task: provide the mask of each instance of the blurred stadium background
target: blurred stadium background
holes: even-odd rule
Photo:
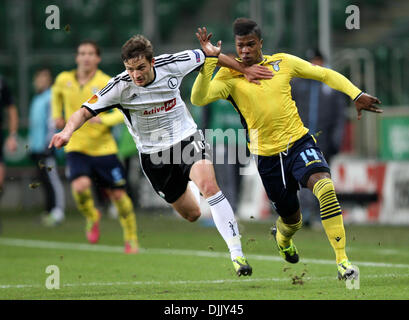
[[[50,66],[55,77],[60,71],[75,68],[74,59],[76,46],[82,39],[94,39],[102,48],[101,70],[112,76],[124,70],[120,60],[120,47],[132,34],[141,33],[152,39],[156,55],[199,47],[194,34],[198,26],[206,26],[214,35],[214,40],[222,39],[224,52],[234,52],[232,23],[236,17],[245,16],[255,19],[262,27],[264,41],[263,52],[267,54],[284,51],[305,58],[306,49],[318,47],[328,58],[330,67],[350,78],[357,86],[381,99],[385,113],[380,116],[366,113],[359,123],[352,103],[348,109],[348,117],[341,154],[332,163],[334,179],[344,207],[346,222],[409,224],[409,2],[405,0],[388,1],[384,0],[209,0],[203,1],[177,0],[0,0],[0,72],[10,84],[20,114],[19,149],[16,154],[6,154],[7,176],[5,193],[0,202],[1,209],[18,208],[28,209],[42,206],[42,190],[30,188],[36,165],[28,159],[26,140],[29,102],[34,93],[32,79],[34,71],[41,66]],[[239,212],[252,210],[251,215],[258,219],[270,219],[270,208],[256,176],[246,176],[242,185],[247,191],[241,193]],[[143,176],[138,174],[138,160],[132,162],[134,173],[130,181],[138,192],[138,203],[143,208],[163,207],[164,203],[154,193]],[[199,124],[204,110],[190,106],[190,89],[197,74],[187,76],[180,92]],[[348,30],[345,25],[347,5],[356,4],[360,10],[360,30]],[[60,11],[60,30],[48,30],[45,25],[47,5],[57,5]],[[68,183],[64,179],[69,207],[73,207]],[[60,174],[64,175],[64,156],[60,153]]]

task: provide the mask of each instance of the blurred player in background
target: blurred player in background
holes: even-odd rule
[[[217,58],[220,53],[220,42],[217,48],[207,41],[201,50],[188,50],[173,54],[169,54],[153,57],[153,48],[149,40],[139,34],[127,41],[122,48],[122,57],[126,70],[112,79],[107,86],[86,102],[81,109],[71,116],[63,131],[53,137],[50,146],[61,147],[73,139],[77,130],[88,120],[102,112],[117,107],[124,114],[125,122],[138,148],[143,171],[157,193],[169,203],[182,217],[192,222],[197,220],[201,214],[199,204],[200,191],[210,205],[212,215],[218,230],[228,246],[233,264],[237,275],[251,275],[252,269],[243,255],[238,227],[232,208],[217,184],[211,158],[211,150],[201,131],[197,130],[197,126],[180,96],[179,87],[185,75],[201,67],[208,56],[215,56],[220,63],[223,58],[226,63],[243,71],[243,67],[233,59],[225,56]],[[262,68],[266,76],[271,78],[271,72]],[[187,187],[190,179],[195,183]]]
[[[58,173],[55,156],[55,149],[49,149],[48,146],[51,138],[55,132],[55,125],[51,117],[51,95],[52,75],[50,69],[44,68],[36,71],[34,75],[34,80],[33,82],[36,94],[31,101],[29,115],[29,124],[28,143],[30,152],[30,156],[36,165],[42,188],[43,188],[46,202],[46,214],[43,218],[43,223],[47,226],[54,226],[61,223],[64,219],[65,201],[64,191],[61,180]]]
[[[244,18],[238,18],[233,25],[236,49],[239,58],[246,66],[259,65],[268,67],[275,75],[270,79],[261,81],[261,85],[257,86],[244,80],[238,72],[222,67],[212,81],[212,76],[218,60],[211,58],[207,59],[193,86],[191,98],[193,104],[202,106],[219,99],[229,100],[239,113],[248,131],[248,140],[250,152],[257,156],[256,163],[267,194],[280,216],[272,230],[280,253],[289,263],[296,263],[299,259],[298,252],[292,240],[293,234],[302,227],[302,218],[297,193],[300,184],[312,191],[319,201],[322,224],[335,253],[339,279],[343,279],[357,276],[358,270],[348,260],[345,250],[345,233],[341,210],[335,192],[328,165],[314,139],[304,126],[297,112],[297,108],[291,96],[290,80],[294,77],[308,78],[324,82],[331,87],[344,93],[354,100],[359,120],[363,110],[383,112],[373,104],[380,103],[378,99],[364,93],[343,76],[332,70],[311,64],[297,57],[283,53],[271,55],[262,55],[262,41],[260,28],[254,21]],[[208,38],[205,32],[199,39],[202,43]]]
[[[74,133],[70,142],[65,148],[67,163],[68,177],[71,182],[72,192],[77,207],[86,219],[86,233],[89,243],[96,243],[100,237],[99,226],[101,214],[94,204],[91,188],[92,181],[107,191],[110,199],[114,204],[118,212],[121,225],[123,229],[125,245],[125,253],[138,253],[138,248],[136,219],[132,202],[125,190],[126,182],[123,167],[116,155],[117,151],[117,145],[111,133],[111,127],[123,121],[122,114],[116,109],[101,113],[90,121],[80,130]],[[63,128],[67,119],[81,107],[82,103],[90,98],[97,99],[96,93],[106,85],[110,77],[97,68],[101,60],[99,47],[94,41],[83,41],[77,48],[76,61],[77,69],[60,73],[56,79],[52,89],[52,113],[58,129]]]
[[[8,135],[5,141],[6,150],[10,152],[16,151],[17,147],[18,116],[17,108],[14,103],[12,95],[8,85],[4,78],[0,76],[0,108],[7,108],[7,113]],[[0,137],[0,194],[4,193],[3,192],[3,188],[5,175],[5,168],[3,158],[3,146],[4,138],[2,134]],[[1,123],[3,123],[2,119],[3,113],[2,111],[0,114],[0,119]]]
[[[4,121],[2,120],[4,107],[7,109],[7,113],[8,135],[5,141],[5,147],[8,152],[15,152],[17,149],[17,142],[18,120],[18,113],[17,108],[14,103],[12,95],[8,85],[4,78],[0,75],[0,107],[2,110],[0,113],[0,122],[3,126]],[[4,138],[2,133],[0,133],[0,198],[3,194],[5,174],[5,167],[3,157],[3,146]],[[0,233],[1,231],[1,220],[0,222]]]
[[[124,123],[120,128],[120,134],[118,138],[118,155],[124,165],[125,175],[127,181],[130,181],[131,167],[131,163],[132,159],[138,157],[138,152],[133,139]],[[129,182],[127,185],[127,192],[130,196],[133,201],[134,206],[140,206],[139,199],[139,192],[138,188],[133,188]],[[133,177],[137,176],[138,178],[143,175],[139,170],[138,172],[133,172]]]
[[[316,137],[318,146],[322,152],[329,166],[333,157],[339,152],[343,138],[347,107],[349,98],[341,92],[333,89],[322,82],[310,79],[295,78],[290,81],[292,97],[297,107],[301,120],[311,133]],[[303,226],[317,226],[322,224],[319,221],[319,204],[317,198],[306,188],[299,189],[299,196],[303,222]],[[313,65],[324,66],[325,61],[323,56],[319,50],[307,50],[307,58]]]

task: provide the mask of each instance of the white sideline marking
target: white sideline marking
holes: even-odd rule
[[[199,284],[217,284],[228,283],[251,282],[284,282],[290,282],[292,278],[288,277],[286,278],[258,278],[236,279],[203,280],[188,280],[166,281],[151,281],[107,282],[99,282],[77,283],[69,283],[60,285],[63,287],[78,287],[101,286],[111,286],[134,285],[176,285]],[[16,285],[0,285],[0,289],[10,289],[17,288],[15,289],[26,288],[41,288],[45,286],[38,284],[29,285],[27,284],[18,284]],[[376,278],[387,278],[391,277],[400,278],[404,278],[409,277],[409,274],[385,274],[381,275],[365,275],[363,279]],[[337,277],[330,277],[306,277],[302,280],[309,281],[314,281],[337,280]]]
[[[379,255],[405,255],[405,256],[409,255],[409,252],[407,251],[395,249],[378,249],[380,248],[375,249],[371,248],[373,249],[368,249],[369,252],[378,254]],[[353,251],[355,252],[359,250],[358,248],[354,247],[347,247],[347,250],[348,252]]]
[[[37,240],[32,240],[9,238],[0,238],[0,245],[37,248],[58,249],[76,250],[83,251],[110,252],[114,252],[123,253],[123,247],[119,246],[101,245],[95,245],[79,243],[58,242]],[[196,256],[216,258],[230,258],[229,254],[220,252],[213,252],[197,250],[172,249],[154,248],[140,248],[140,253],[145,254],[183,255],[190,256]],[[409,268],[409,264],[382,263],[376,262],[354,261],[358,266],[393,268]],[[249,254],[245,256],[250,260],[271,261],[276,261],[283,262],[282,258],[277,256]],[[303,258],[299,261],[302,263],[334,265],[334,260],[314,259]]]

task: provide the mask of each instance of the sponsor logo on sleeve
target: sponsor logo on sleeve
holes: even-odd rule
[[[98,96],[94,94],[88,101],[89,104],[93,104],[97,102],[98,100]]]
[[[200,54],[195,50],[193,50],[194,53],[196,57],[196,62],[199,63],[200,61]]]

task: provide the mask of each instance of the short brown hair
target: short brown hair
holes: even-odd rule
[[[99,56],[100,58],[101,52],[100,48],[96,41],[87,39],[80,42],[77,47],[77,53],[80,46],[90,44],[88,45],[92,45],[95,49],[97,56]]]
[[[121,57],[124,62],[130,59],[141,57],[145,57],[149,61],[151,61],[153,57],[153,47],[151,43],[147,38],[142,35],[138,34],[129,39],[122,47],[121,53]]]

